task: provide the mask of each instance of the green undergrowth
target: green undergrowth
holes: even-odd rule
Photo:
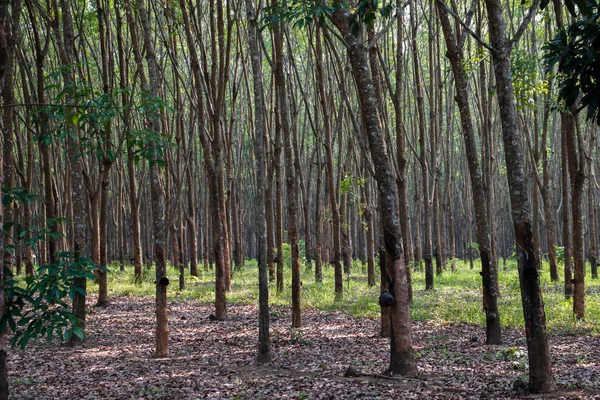
[[[456,261],[456,272],[451,272],[449,265],[442,275],[435,277],[435,290],[426,292],[424,271],[421,267],[412,272],[413,292],[412,318],[416,321],[432,321],[436,323],[467,323],[481,325],[485,324],[481,296],[481,279],[476,261],[474,270],[470,270],[468,262]],[[342,296],[334,296],[333,269],[327,265],[323,268],[323,283],[314,282],[314,269],[303,267],[302,276],[302,303],[304,308],[343,312],[356,317],[378,318],[379,275],[377,279],[377,285],[371,288],[367,284],[366,267],[356,261],[350,274],[344,274],[344,292]],[[548,326],[551,331],[558,334],[600,334],[600,280],[592,280],[588,265],[586,288],[586,319],[578,322],[572,314],[572,301],[565,300],[562,282],[551,283],[546,264],[540,274]],[[501,296],[499,302],[502,325],[511,328],[523,328],[523,318],[516,261],[509,260],[505,267],[500,263],[499,283]],[[193,277],[186,271],[185,277],[186,285],[184,290],[178,290],[178,270],[169,266],[168,275],[171,281],[168,292],[170,300],[175,302],[193,299],[205,302],[214,302],[214,270],[206,270],[200,265],[200,277]],[[154,269],[144,269],[142,285],[134,285],[133,268],[128,265],[122,273],[117,266],[113,266],[109,275],[109,296],[155,296]],[[232,289],[228,296],[228,302],[235,304],[258,304],[258,270],[256,261],[248,260],[241,270],[235,270],[232,279]],[[283,293],[276,293],[274,282],[270,284],[270,303],[274,314],[284,316],[291,301],[291,268],[285,268]],[[91,292],[97,290],[97,285],[88,285]]]

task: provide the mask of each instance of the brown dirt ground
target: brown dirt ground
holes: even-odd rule
[[[513,390],[513,382],[525,374],[527,365],[524,332],[512,330],[503,331],[505,344],[501,346],[483,346],[484,329],[476,326],[413,322],[413,335],[419,374],[412,378],[379,376],[387,367],[389,347],[388,341],[378,337],[378,321],[354,318],[343,314],[304,310],[304,327],[295,331],[290,329],[289,309],[274,309],[272,318],[273,362],[264,366],[254,365],[257,335],[257,310],[254,306],[229,305],[229,321],[217,322],[209,320],[212,305],[191,301],[170,303],[170,358],[157,359],[152,356],[154,343],[154,302],[152,298],[120,297],[112,299],[110,307],[91,309],[88,318],[88,337],[84,345],[72,348],[56,343],[32,342],[25,351],[12,350],[9,355],[9,375],[12,399],[388,399],[425,399],[600,398],[600,338],[596,336],[551,335],[550,340],[558,390],[548,395],[531,395]],[[352,364],[364,376],[344,378],[345,371]]]

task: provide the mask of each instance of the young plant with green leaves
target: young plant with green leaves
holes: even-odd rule
[[[60,252],[56,258],[57,262],[41,266],[34,275],[28,276],[22,280],[16,279],[8,270],[4,272],[7,279],[5,283],[5,289],[7,300],[7,311],[0,321],[0,331],[5,332],[10,329],[14,334],[11,340],[11,345],[25,348],[30,340],[45,336],[50,343],[56,337],[67,342],[74,336],[83,341],[86,333],[78,324],[78,319],[71,310],[71,301],[75,298],[76,294],[87,295],[86,290],[75,284],[78,278],[89,279],[94,279],[94,271],[98,269],[108,272],[107,268],[99,265],[84,257],[77,257],[71,252]]]

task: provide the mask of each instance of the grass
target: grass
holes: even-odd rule
[[[467,262],[457,261],[457,271],[453,273],[448,270],[435,278],[435,291],[424,291],[425,279],[423,270],[413,272],[414,301],[412,307],[412,318],[417,321],[432,321],[438,323],[466,323],[484,325],[485,319],[481,304],[481,278],[477,269],[470,270]],[[379,318],[378,296],[380,287],[368,287],[365,269],[359,261],[355,263],[350,275],[344,274],[344,296],[334,296],[333,269],[325,266],[323,283],[314,282],[314,271],[304,268],[302,272],[302,303],[304,308],[343,312],[356,317]],[[582,321],[575,320],[572,311],[572,301],[564,299],[562,282],[550,282],[548,268],[546,264],[540,274],[549,331],[559,334],[583,333],[588,334],[600,334],[600,280],[592,280],[588,265],[586,287],[586,319]],[[502,325],[511,328],[523,328],[523,318],[516,261],[508,260],[506,268],[500,267],[499,283],[501,296],[499,303]],[[186,271],[186,289],[178,291],[178,271],[170,267],[167,272],[171,280],[169,295],[170,301],[198,300],[204,302],[214,302],[214,271],[201,270],[201,277],[191,277]],[[134,285],[133,267],[127,267],[124,273],[113,266],[109,275],[109,296],[133,295],[138,296],[155,296],[154,270],[144,269],[142,285]],[[232,280],[232,289],[228,296],[228,302],[236,304],[258,304],[257,267],[256,260],[249,260],[241,271],[235,271]],[[275,293],[274,283],[270,285],[270,303],[274,313],[282,313],[281,308],[291,305],[291,271],[286,267],[284,277],[284,292]],[[91,292],[97,290],[97,285],[90,285]]]

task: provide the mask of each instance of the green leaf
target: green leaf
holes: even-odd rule
[[[84,340],[84,335],[85,335],[84,331],[81,327],[77,326],[73,326],[72,329],[73,334],[79,338],[80,340]]]
[[[8,321],[8,325],[12,332],[15,332],[17,327],[15,321],[12,316],[13,315],[7,315],[6,318]]]

